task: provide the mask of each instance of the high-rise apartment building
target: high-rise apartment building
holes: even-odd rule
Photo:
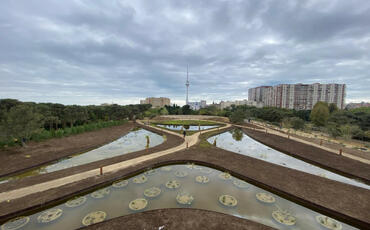
[[[149,97],[144,100],[140,100],[140,104],[151,104],[153,108],[161,108],[165,106],[166,105],[170,106],[170,99],[168,98],[163,97],[157,98],[153,97]]]
[[[270,106],[275,107],[292,109],[301,110],[311,110],[315,104],[319,101],[336,104],[339,109],[344,109],[345,105],[346,88],[345,84],[322,84],[317,83],[313,84],[282,84],[274,86],[263,86],[249,89],[248,94],[251,99],[258,102],[263,102],[265,106]]]

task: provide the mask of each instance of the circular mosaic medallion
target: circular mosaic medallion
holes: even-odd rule
[[[157,187],[153,187],[149,188],[144,191],[144,195],[147,197],[152,198],[159,196],[161,192],[161,189]]]
[[[226,180],[227,180],[231,179],[231,175],[229,173],[225,172],[221,173],[217,176],[221,179]]]
[[[267,193],[257,193],[256,196],[257,199],[262,202],[267,203],[275,203],[275,197]]]
[[[296,218],[289,213],[288,211],[284,210],[276,210],[272,212],[272,215],[273,219],[279,223],[289,226],[295,225],[296,221]]]
[[[205,167],[201,168],[201,172],[207,174],[209,174],[213,171],[209,168],[203,168]]]
[[[174,180],[171,180],[169,181],[164,185],[168,188],[171,189],[176,189],[180,187],[180,183],[178,181]]]
[[[95,211],[88,214],[83,218],[82,223],[85,227],[86,226],[101,222],[105,220],[107,215],[105,212],[101,211]]]
[[[30,218],[25,216],[19,216],[21,217],[17,217],[8,221],[2,225],[1,226],[1,230],[14,230],[19,229],[26,225],[30,220]]]
[[[144,173],[144,174],[148,176],[154,175],[156,172],[156,170],[155,169],[151,169],[147,171]]]
[[[132,179],[133,183],[138,184],[142,184],[146,182],[147,182],[148,178],[144,175],[143,175],[136,177]]]
[[[198,183],[205,184],[209,182],[211,180],[206,176],[196,176],[195,181]]]
[[[128,184],[128,180],[118,180],[120,181],[116,181],[111,185],[115,188],[122,188],[127,186]]]
[[[237,199],[234,197],[230,195],[221,195],[219,198],[219,202],[225,206],[230,207],[235,207],[237,204]]]
[[[315,217],[316,220],[319,224],[328,229],[335,230],[341,230],[342,228],[342,224],[335,220],[326,216],[320,215]]]
[[[250,185],[246,182],[238,179],[234,179],[233,182],[234,185],[239,188],[248,188],[249,186]]]
[[[145,199],[143,198],[139,198],[134,200],[129,203],[129,208],[134,211],[142,210],[145,209],[148,203],[149,202]]]
[[[181,193],[176,196],[176,200],[179,204],[184,205],[191,205],[194,199],[195,198],[191,195],[186,193]]]
[[[40,223],[48,223],[53,221],[59,218],[62,214],[63,213],[62,209],[58,209],[60,208],[56,209],[50,209],[44,212],[37,217],[37,221]]]
[[[160,170],[164,172],[168,172],[172,170],[172,167],[170,166],[163,166],[165,167],[161,167]]]
[[[91,192],[91,197],[98,199],[103,198],[108,195],[110,194],[110,190],[108,188],[104,188],[99,190],[98,190],[92,193]]]
[[[77,207],[85,203],[87,199],[85,196],[80,196],[82,197],[77,197],[69,200],[64,204],[68,207]]]
[[[176,177],[182,178],[187,176],[189,174],[187,172],[183,171],[176,171],[175,174]]]

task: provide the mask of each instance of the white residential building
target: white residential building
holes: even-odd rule
[[[313,106],[319,101],[336,104],[339,109],[344,109],[345,104],[346,88],[346,84],[322,84],[316,83],[314,84],[282,84],[274,86],[264,86],[253,88],[248,90],[248,94],[251,99],[258,102],[263,102],[265,106],[270,106],[275,107],[292,109],[301,110],[312,110]]]

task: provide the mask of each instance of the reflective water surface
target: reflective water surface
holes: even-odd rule
[[[212,144],[216,141],[216,146],[223,149],[269,162],[275,164],[312,174],[328,178],[329,179],[341,182],[368,189],[370,189],[370,186],[355,180],[348,178],[313,165],[280,152],[254,140],[244,133],[239,129],[234,129],[234,130],[217,135],[209,138],[208,142]]]
[[[191,125],[166,125],[158,124],[157,126],[165,128],[172,130],[180,130],[193,131],[205,130],[215,128],[220,126],[214,125],[203,126]]]
[[[53,163],[45,165],[27,172],[10,177],[5,177],[0,179],[0,183],[4,183],[10,180],[48,173],[64,169],[89,163],[133,152],[156,146],[164,142],[164,138],[157,134],[144,129],[137,129],[139,130],[132,131],[118,139],[108,144],[93,150],[80,154],[72,156],[65,158]],[[149,138],[149,143],[148,145],[147,138]]]
[[[206,167],[192,164],[166,166],[150,170],[135,177],[117,181],[111,185],[53,207],[28,216],[20,217],[3,225],[3,229],[42,229],[76,229],[83,226],[125,215],[141,211],[165,208],[194,208],[215,211],[251,220],[279,229],[354,229],[353,227],[322,215],[318,213],[289,201],[234,177],[230,174]]]

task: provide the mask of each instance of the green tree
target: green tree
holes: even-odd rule
[[[337,137],[342,135],[342,133],[340,127],[337,123],[332,122],[328,122],[327,128],[329,135],[335,138],[337,138]]]
[[[330,103],[328,109],[329,107],[329,112],[331,115],[334,111],[335,112],[339,110],[336,104],[332,103]]]
[[[239,124],[243,123],[245,118],[245,112],[244,114],[243,110],[239,109],[234,112],[233,112],[229,118],[232,123]]]
[[[290,119],[291,127],[297,130],[299,129],[300,130],[304,128],[304,124],[305,124],[303,120],[297,117],[293,117],[291,118]]]
[[[26,138],[24,139],[29,139],[33,133],[39,132],[43,126],[43,116],[36,111],[35,108],[28,105],[18,105],[11,108],[7,115],[6,120],[7,127],[9,131],[8,133],[11,137],[21,139]]]
[[[323,102],[317,102],[311,112],[310,118],[313,123],[317,126],[325,126],[327,121],[329,117],[329,109],[327,103]]]

